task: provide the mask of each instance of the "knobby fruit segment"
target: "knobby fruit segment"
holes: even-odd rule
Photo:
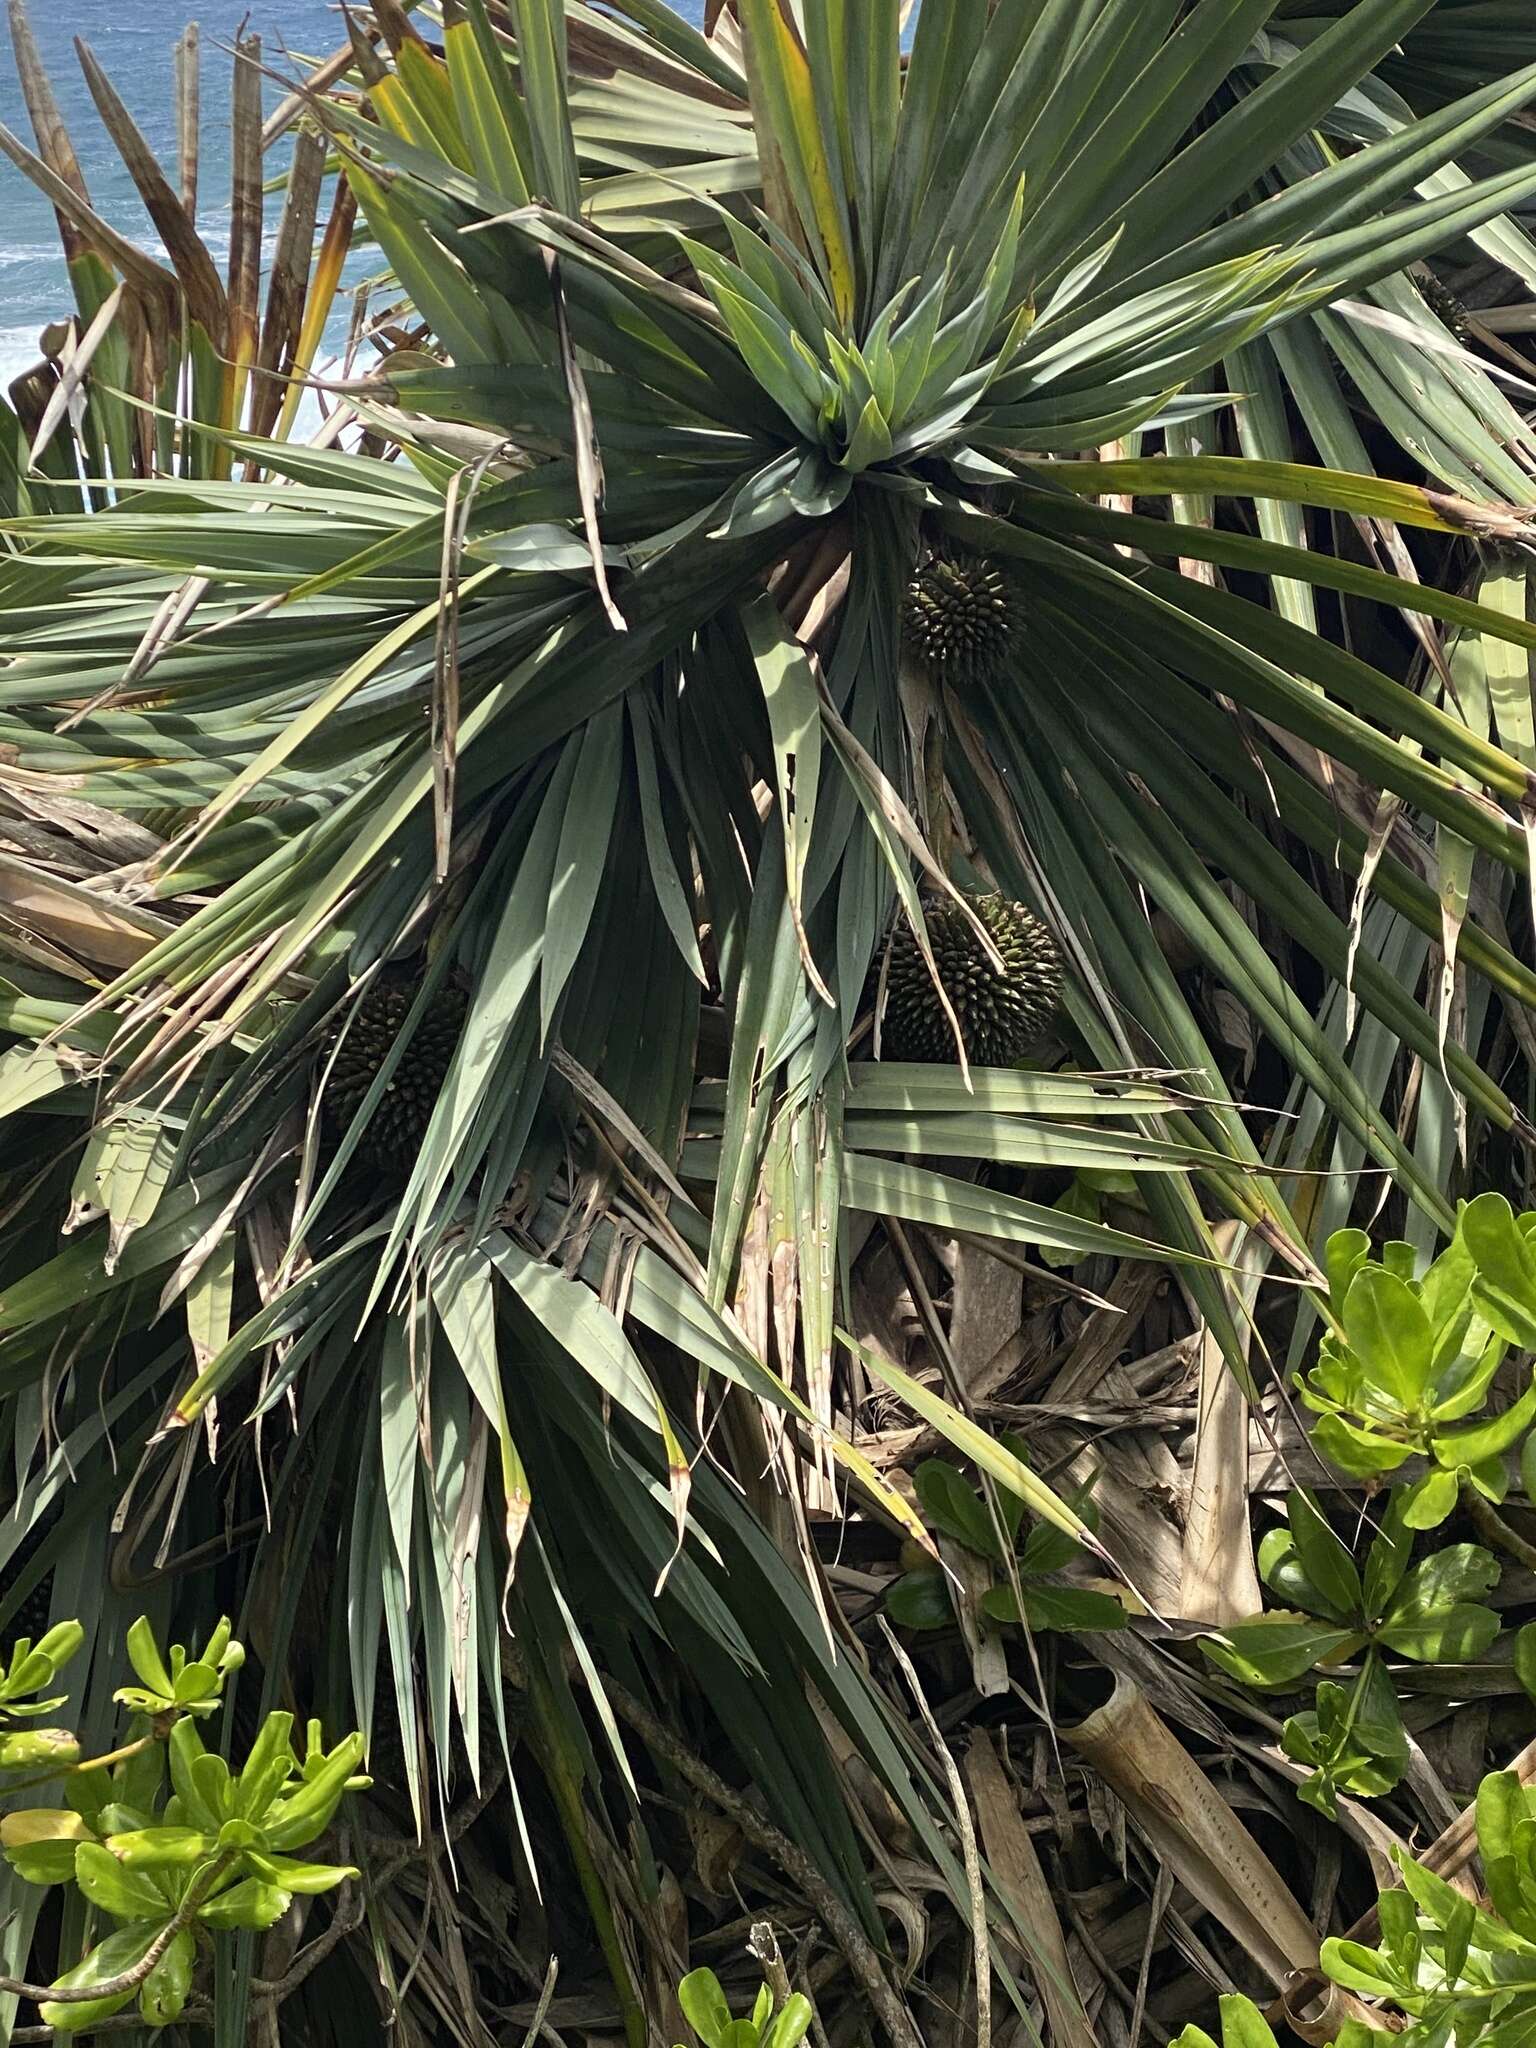
[[[1006,573],[985,556],[933,554],[921,566],[908,588],[904,616],[907,642],[934,679],[962,690],[990,679],[1005,670],[1017,650],[1019,635],[1018,599]]]
[[[370,1117],[358,1149],[367,1163],[390,1167],[411,1156],[423,1140],[461,1033],[467,1005],[463,991],[450,987],[441,990],[419,1020]],[[337,1139],[347,1130],[401,1032],[417,991],[410,983],[392,983],[372,988],[349,1014],[338,1022],[327,1039],[324,1057],[340,1046],[325,1082],[324,1104],[327,1123]]]
[[[928,905],[924,916],[938,974],[958,1020],[968,1061],[981,1066],[1016,1065],[1049,1024],[1061,999],[1062,969],[1059,951],[1047,927],[1022,905],[994,892],[971,899],[970,907],[990,935],[1004,966],[1000,974],[964,909],[952,902]],[[932,1063],[958,1063],[954,1032],[912,929],[903,924],[891,941],[882,1034],[882,1055],[895,1060]]]

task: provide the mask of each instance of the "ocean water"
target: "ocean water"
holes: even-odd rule
[[[227,111],[233,37],[243,18],[262,39],[264,61],[281,74],[295,74],[294,58],[326,55],[345,39],[338,9],[328,0],[104,0],[27,0],[33,30],[97,212],[135,241],[156,254],[160,248],[116,150],[102,128],[75,53],[76,38],[88,44],[175,183],[173,52],[185,23],[196,19],[200,29],[202,130],[199,188],[199,225],[217,262],[228,252],[228,188]],[[0,386],[37,359],[40,327],[74,310],[50,205],[8,158],[0,158]],[[0,121],[30,147],[34,141],[19,89],[8,38],[0,36]],[[674,0],[695,23],[702,17],[702,0]],[[269,198],[268,227],[275,230],[279,200]],[[269,87],[269,104],[281,95],[280,84]]]

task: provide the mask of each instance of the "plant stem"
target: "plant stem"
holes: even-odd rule
[[[431,1844],[395,1841],[372,1836],[373,1846],[390,1848],[388,1859],[369,1869],[361,1881],[344,1884],[336,1894],[331,1922],[325,1931],[304,1945],[289,1961],[281,1977],[267,1978],[257,1975],[250,1979],[251,1996],[259,2003],[275,2008],[291,1995],[333,1950],[362,1924],[370,1900],[379,1900],[408,1867],[434,1854]],[[500,1768],[487,1773],[476,1796],[448,1818],[445,1833],[447,1844],[456,1843],[490,1803],[505,1781]],[[342,1838],[342,1855],[346,1856],[346,1837]]]
[[[155,1742],[165,1740],[164,1736],[152,1732],[114,1751],[94,1758],[84,1759],[7,1782],[5,1788],[7,1795],[28,1790],[62,1777],[84,1773],[101,1768],[108,1768],[131,1758]]]
[[[539,1737],[548,1783],[557,1808],[577,1876],[620,2006],[628,2048],[646,2048],[647,2032],[644,2013],[636,1994],[607,1893],[593,1859],[587,1837],[587,1815],[582,1798],[580,1768],[559,1720],[545,1680],[536,1671],[529,1670],[527,1696]]]
[[[91,1770],[113,1767],[134,1757],[165,1737],[151,1732],[113,1751],[94,1758],[83,1760],[69,1767],[69,1774],[82,1774]]]
[[[87,2027],[78,2028],[68,2039],[91,2038],[101,2034],[135,2032],[143,2034],[145,2026],[142,2016],[134,2011],[104,2018]],[[26,2026],[13,2029],[9,2038],[14,2048],[23,2048],[23,2044],[40,2044],[40,2048],[56,2048],[60,2037],[55,2028]],[[190,2001],[183,2009],[179,2023],[183,2027],[193,2026],[211,2028],[214,2022],[212,2007],[200,2001]]]
[[[921,2038],[905,2004],[896,1995],[881,1966],[877,1952],[850,1911],[808,1855],[794,1841],[769,1822],[651,1712],[609,1677],[603,1686],[615,1713],[633,1727],[653,1753],[666,1759],[682,1778],[729,1816],[748,1840],[771,1857],[802,1894],[835,1942],[895,2048],[922,2048]]]
[[[1463,1482],[1460,1489],[1461,1502],[1474,1526],[1487,1541],[1530,1569],[1536,1570],[1536,1547],[1518,1534],[1470,1482]]]

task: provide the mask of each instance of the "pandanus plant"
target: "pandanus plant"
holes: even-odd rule
[[[3,1179],[0,1374],[21,1499],[0,1540],[38,1586],[105,1643],[150,1581],[184,1628],[243,1602],[264,1682],[389,1750],[407,1827],[443,1809],[458,1852],[534,1915],[524,1864],[580,1901],[630,2041],[669,2038],[662,1872],[691,1857],[635,1772],[738,1801],[755,1886],[789,1877],[892,2038],[910,2040],[870,1879],[869,1815],[921,1848],[967,1929],[972,1903],[919,1740],[838,1636],[811,1534],[843,1497],[933,1551],[921,1516],[849,1427],[864,1388],[881,1381],[1031,1511],[1087,1548],[1100,1541],[1034,1471],[851,1325],[855,1262],[921,1234],[1174,1263],[1236,1370],[1247,1373],[1243,1308],[1213,1225],[1305,1284],[1362,1162],[1390,1172],[1420,1242],[1449,1227],[1457,1173],[1521,1160],[1533,997],[1527,885],[1535,787],[1523,563],[1536,443],[1476,320],[1458,340],[1428,302],[1431,256],[1473,246],[1529,286],[1536,252],[1511,215],[1536,189],[1526,124],[1536,67],[1467,32],[1452,92],[1424,79],[1448,0],[1364,0],[1332,11],[1259,0],[924,0],[907,48],[898,0],[734,0],[701,32],[656,0],[381,0],[266,123],[284,212],[259,322],[258,53],[236,50],[236,221],[228,284],[196,239],[194,180],[155,165],[89,51],[85,73],[165,244],[152,262],[94,213],[13,0],[36,147],[0,140],[58,207],[78,308],[1,427],[0,720]],[[459,1982],[396,1916],[373,1930],[382,2011],[451,2014]],[[360,250],[393,307],[374,352],[322,370],[321,345],[347,247]],[[294,2039],[361,2038],[341,1944],[293,2000]],[[531,1959],[510,1935],[464,1963],[486,2003],[508,2003]],[[1050,1199],[1063,1168],[1135,1190],[1116,1223]],[[1258,1128],[1234,1097],[1245,1070],[1281,1121]],[[215,2025],[239,2028],[244,1959]],[[459,1938],[430,1892],[435,1956]]]

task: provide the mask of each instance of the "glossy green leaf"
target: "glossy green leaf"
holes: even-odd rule
[[[95,1905],[118,1920],[143,1921],[163,1915],[167,1909],[167,1897],[143,1871],[131,1866],[105,1846],[82,1840],[74,1852],[74,1875],[83,1894]]]
[[[82,1962],[57,1979],[53,1988],[84,1992],[137,1967],[161,1933],[163,1922],[157,1921],[123,1928],[96,1945]],[[43,2023],[65,2034],[85,2031],[120,2010],[135,1998],[135,1988],[99,1999],[40,2004],[39,2011]]]
[[[926,1459],[912,1475],[919,1506],[931,1527],[985,1557],[998,1558],[998,1540],[984,1501],[955,1467],[940,1459]]]
[[[1355,1274],[1344,1303],[1343,1320],[1346,1339],[1376,1385],[1404,1412],[1413,1412],[1422,1400],[1432,1364],[1432,1335],[1426,1313],[1410,1285],[1383,1267],[1367,1265]]]
[[[1505,1339],[1526,1349],[1536,1348],[1536,1256],[1516,1225],[1510,1205],[1502,1195],[1489,1191],[1468,1204],[1461,1217],[1461,1232],[1478,1268],[1473,1295],[1480,1312]]]
[[[1326,1612],[1341,1621],[1349,1621],[1358,1614],[1363,1596],[1360,1575],[1346,1547],[1323,1515],[1315,1497],[1299,1489],[1290,1496],[1287,1513],[1299,1563],[1326,1604]]]
[[[1431,1446],[1436,1460],[1445,1467],[1477,1466],[1500,1456],[1524,1436],[1536,1419],[1536,1377],[1510,1407],[1486,1421],[1466,1428],[1442,1431],[1435,1435]]]
[[[1360,1641],[1358,1634],[1308,1618],[1277,1611],[1225,1628],[1220,1634],[1200,1638],[1202,1651],[1218,1666],[1243,1683],[1263,1687],[1277,1687],[1293,1683],[1323,1659],[1334,1657]]]
[[[180,2017],[190,1991],[197,1952],[195,1937],[190,1929],[181,1929],[141,1984],[138,1996],[139,2011],[148,2024],[157,2027],[173,2023]]]

